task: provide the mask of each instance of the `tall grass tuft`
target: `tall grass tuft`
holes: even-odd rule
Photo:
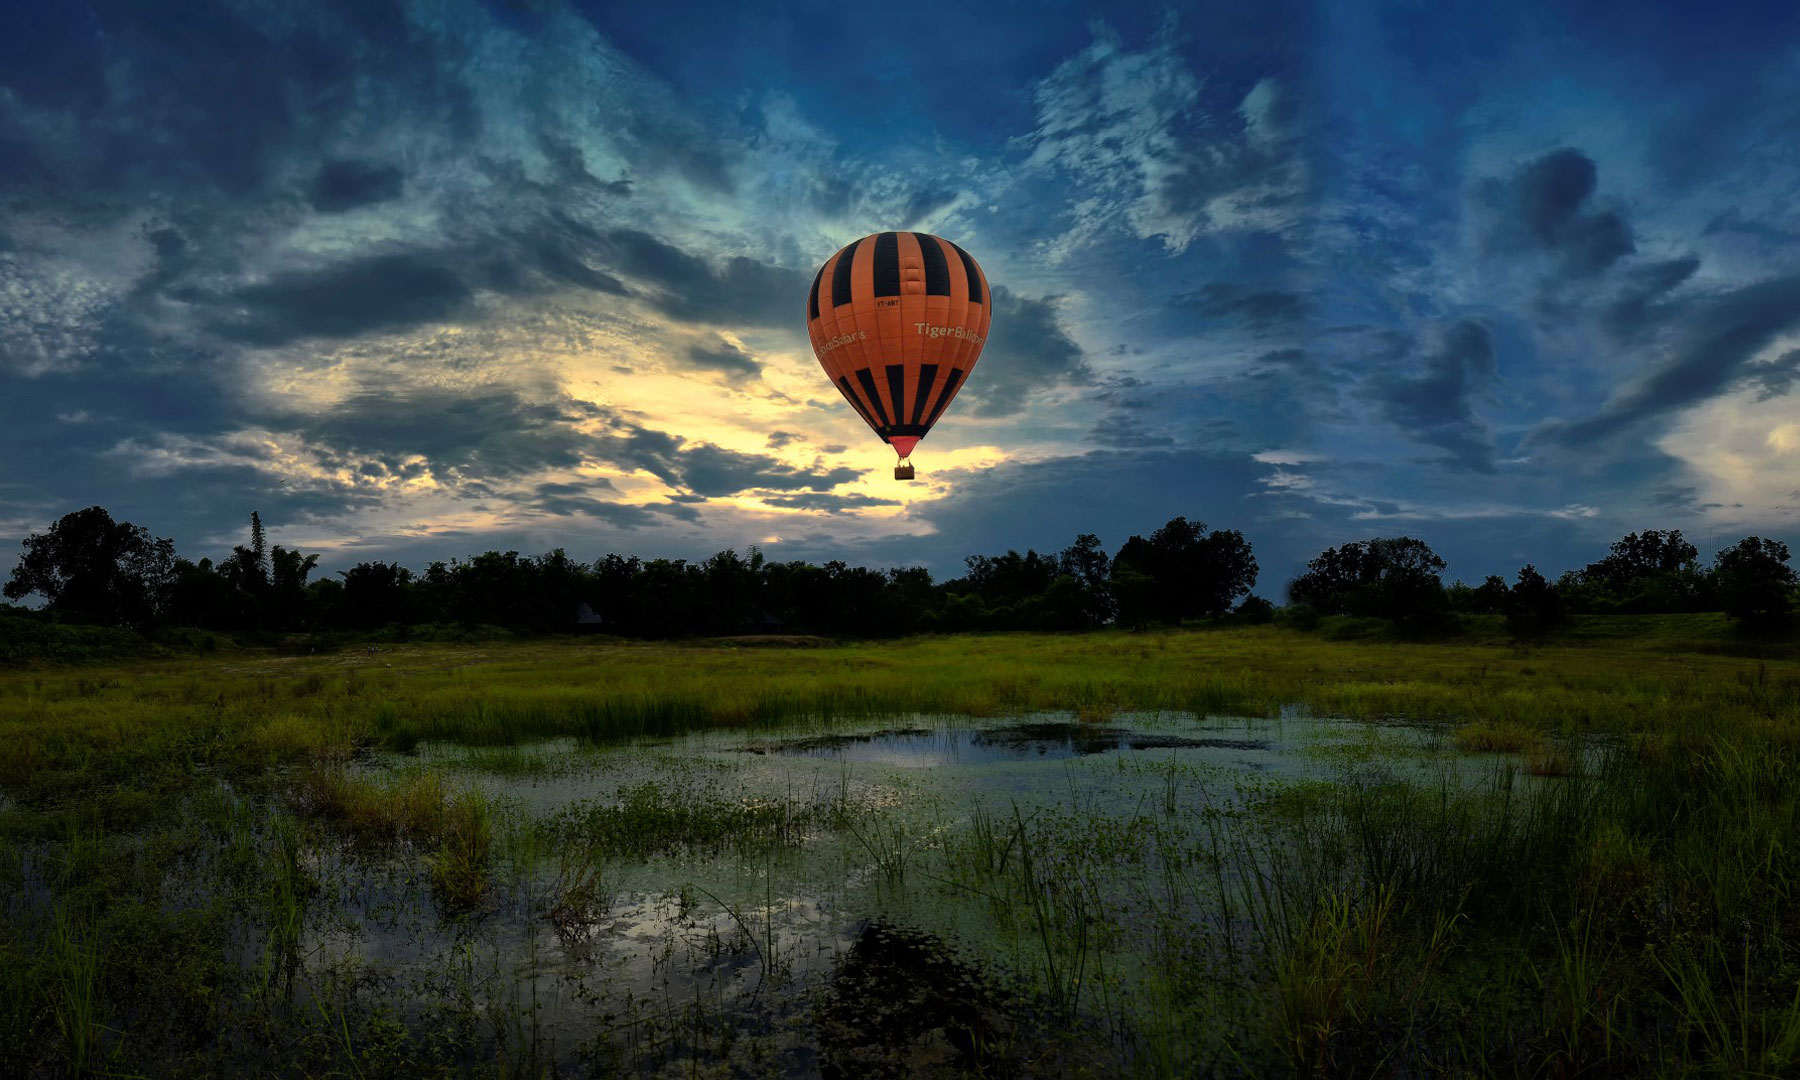
[[[68,1075],[78,1077],[86,1074],[97,1055],[103,1031],[99,1016],[99,950],[90,929],[77,923],[65,907],[58,905],[52,916],[48,953],[51,978],[55,987],[53,1013]]]
[[[483,793],[472,790],[464,792],[448,803],[443,814],[438,847],[429,857],[433,890],[445,907],[457,913],[478,910],[487,898],[490,884],[490,856],[493,844],[493,816],[491,804]]]
[[[262,989],[267,990],[279,979],[284,989],[291,991],[294,977],[301,963],[300,945],[304,929],[307,899],[317,887],[303,865],[302,840],[298,824],[289,815],[278,813],[271,817],[269,828],[270,847],[269,866],[264,875],[268,883],[266,900],[268,931],[260,972]]]
[[[447,792],[441,773],[429,769],[387,780],[352,773],[340,762],[324,761],[303,772],[300,786],[303,802],[309,811],[355,833],[371,836],[434,836],[444,821]]]

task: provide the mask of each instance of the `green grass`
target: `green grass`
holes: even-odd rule
[[[731,858],[764,875],[753,905],[701,891],[736,920],[766,977],[805,944],[775,934],[772,875],[830,837],[862,862],[884,904],[954,894],[1001,941],[985,1032],[1006,1068],[1103,1072],[1102,1057],[1151,1075],[1795,1075],[1800,1055],[1800,661],[1790,645],[1745,642],[1713,617],[1582,619],[1562,637],[1522,646],[1479,626],[1457,643],[1423,644],[1268,627],[1139,634],[977,635],[787,649],[568,642],[399,645],[379,653],[298,658],[254,653],[0,673],[0,1071],[26,1076],[108,1072],[363,1075],[504,1068],[499,1048],[538,1047],[535,997],[466,960],[464,1005],[424,1022],[391,1002],[380,972],[347,969],[293,992],[332,926],[335,865],[392,865],[392,890],[427,892],[443,921],[425,931],[455,939],[526,896],[574,955],[635,864]],[[1446,754],[1507,754],[1487,785],[1403,783],[1376,775],[1246,789],[1241,810],[1225,815],[1194,801],[1200,780],[1171,771],[1145,780],[1143,803],[1121,816],[1069,801],[1028,814],[1001,801],[932,827],[836,790],[780,799],[745,797],[728,775],[674,783],[640,778],[535,821],[457,781],[462,770],[529,783],[559,770],[532,740],[608,743],[642,735],[937,714],[1067,713],[1091,721],[1137,711],[1273,717],[1298,705],[1320,715],[1441,722]],[[628,1036],[669,1060],[668,1016],[687,1016],[685,1031],[719,1030],[717,1002],[648,1005]],[[429,740],[468,748],[397,767],[370,764],[369,751],[410,751]]]
[[[0,783],[25,796],[52,794],[65,777],[75,785],[197,764],[261,765],[313,752],[382,745],[404,750],[425,739],[494,746],[559,735],[602,741],[716,725],[772,724],[796,718],[853,718],[914,713],[992,715],[1016,711],[1065,710],[1096,718],[1127,709],[1263,715],[1298,701],[1325,715],[1451,720],[1554,733],[1630,732],[1776,722],[1800,708],[1800,660],[1747,659],[1677,645],[1727,647],[1737,640],[1706,616],[1694,616],[1686,639],[1674,637],[1665,617],[1645,617],[1649,636],[1617,637],[1624,616],[1579,623],[1579,632],[1558,643],[1531,646],[1331,641],[1275,628],[1136,634],[958,636],[796,650],[541,642],[502,646],[415,645],[341,657],[278,657],[241,653],[218,659],[0,673]]]

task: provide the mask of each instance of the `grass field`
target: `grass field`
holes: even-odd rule
[[[965,636],[821,647],[681,646],[592,641],[390,646],[318,657],[230,649],[197,658],[0,672],[0,1075],[1171,1075],[1794,1075],[1800,1068],[1800,648],[1746,642],[1709,617],[1588,619],[1554,642],[1398,643],[1351,624],[1133,634]],[[940,756],[929,769],[877,750],[902,745]]]

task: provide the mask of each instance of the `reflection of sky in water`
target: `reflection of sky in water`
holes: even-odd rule
[[[1002,719],[923,715],[879,722],[782,725],[779,729],[707,729],[680,736],[593,747],[569,738],[495,749],[422,742],[411,756],[379,751],[357,765],[375,775],[428,768],[442,771],[452,787],[475,787],[541,818],[582,800],[614,804],[624,788],[649,781],[687,788],[712,785],[755,796],[801,797],[846,787],[860,800],[890,804],[894,788],[923,784],[952,803],[986,792],[1033,800],[1064,795],[1070,769],[1081,775],[1110,767],[1188,767],[1225,777],[1254,776],[1277,780],[1341,778],[1351,763],[1390,771],[1397,777],[1427,780],[1446,767],[1471,779],[1488,774],[1500,755],[1445,754],[1442,729],[1399,723],[1380,724],[1318,717],[1290,708],[1277,718],[1195,717],[1185,714],[1119,714],[1106,724],[1077,723],[1069,713]]]
[[[495,798],[506,828],[526,828],[573,809],[618,807],[631,790],[650,783],[676,800],[821,805],[841,798],[858,807],[855,830],[814,826],[797,846],[756,854],[715,851],[608,860],[602,870],[608,902],[580,927],[557,927],[547,915],[555,856],[517,881],[504,873],[493,909],[472,920],[442,917],[431,900],[422,851],[404,850],[374,860],[347,847],[329,853],[315,876],[332,885],[308,915],[307,966],[315,971],[348,963],[386,970],[431,993],[466,994],[493,1007],[531,997],[560,1056],[595,1033],[596,1014],[703,1000],[717,1013],[770,1030],[774,1015],[796,1016],[870,918],[884,918],[970,942],[999,968],[1032,963],[995,940],[985,905],[939,883],[955,876],[945,853],[968,834],[977,811],[992,820],[1054,823],[1074,838],[1103,834],[1143,838],[1146,812],[1177,829],[1200,820],[1197,811],[1235,813],[1290,781],[1380,782],[1392,779],[1470,787],[1490,781],[1506,756],[1455,753],[1441,728],[1317,718],[1295,709],[1269,719],[1120,714],[1104,724],[1078,723],[1069,713],[994,720],[919,715],[872,723],[703,731],[684,736],[599,747],[564,739],[497,749],[425,743],[412,755],[372,753],[353,766],[385,782],[400,772],[434,768],[450,789],[478,788]],[[1131,921],[1134,891],[1153,885],[1157,855],[1146,848],[1139,863],[1108,867],[1124,920]],[[884,885],[877,854],[903,852],[905,886]],[[765,982],[763,949],[786,975],[773,992]]]
[[[978,765],[1017,760],[1059,760],[1095,754],[1149,750],[1267,750],[1268,740],[1252,739],[1203,738],[1136,731],[1122,727],[1069,723],[1042,722],[982,728],[974,727],[890,730],[862,734],[813,737],[748,748],[754,751],[833,759],[849,763],[872,763],[904,768],[925,768],[950,765]]]

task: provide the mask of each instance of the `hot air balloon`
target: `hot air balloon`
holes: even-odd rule
[[[910,452],[932,427],[967,380],[987,339],[991,313],[990,293],[980,267],[964,249],[939,237],[916,232],[881,232],[843,247],[818,270],[808,300],[808,328],[814,350],[828,377],[870,427],[899,454],[895,479],[913,479]]]

